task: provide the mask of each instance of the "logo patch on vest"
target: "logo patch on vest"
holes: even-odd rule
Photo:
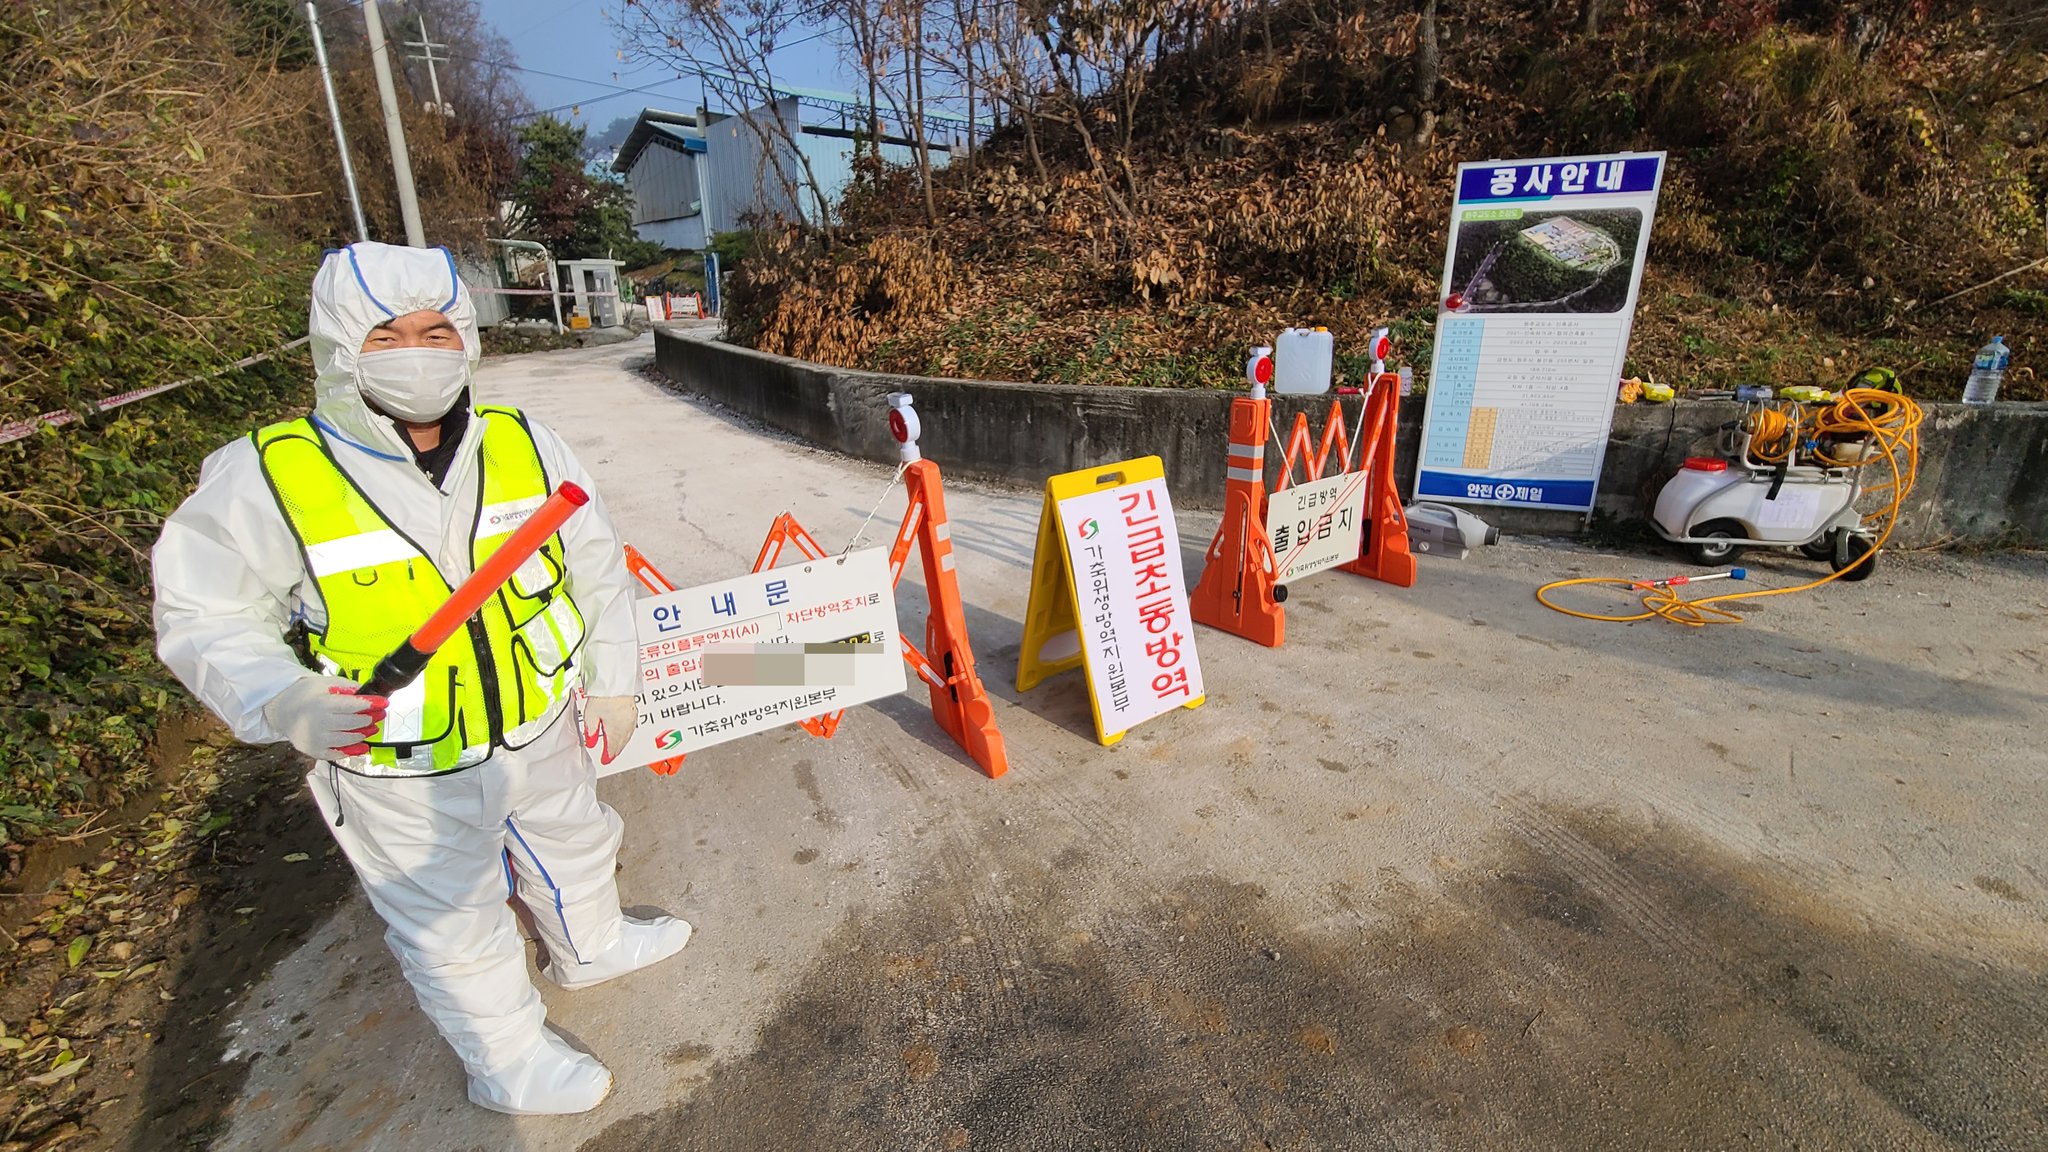
[[[483,535],[493,535],[514,530],[545,503],[544,495],[530,498],[486,505],[481,509],[480,522]]]

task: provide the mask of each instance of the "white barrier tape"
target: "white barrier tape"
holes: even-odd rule
[[[115,395],[90,406],[85,414],[97,414],[191,384],[211,379],[264,361],[307,343],[309,337],[301,337],[268,352],[241,359],[215,371],[164,384]],[[0,426],[0,444],[10,443],[27,437],[44,425],[61,426],[74,422],[80,414],[67,409],[45,413],[37,417]]]
[[[547,289],[490,288],[472,287],[469,290],[471,294],[543,296],[558,295],[567,298],[576,298],[577,294],[570,290],[555,292]],[[616,299],[622,298],[617,291],[591,291],[581,294],[585,297]]]

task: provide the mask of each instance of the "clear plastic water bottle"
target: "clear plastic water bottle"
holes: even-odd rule
[[[1963,394],[1963,404],[1987,405],[1994,402],[2010,358],[2009,350],[2003,343],[2003,336],[1998,336],[1981,348],[1977,354]]]

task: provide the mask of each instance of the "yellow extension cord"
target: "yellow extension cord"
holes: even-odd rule
[[[1853,388],[1842,394],[1833,404],[1813,409],[1768,407],[1751,414],[1748,426],[1752,436],[1751,458],[1763,463],[1775,463],[1795,451],[1802,442],[1828,436],[1867,434],[1859,460],[1839,459],[1815,449],[1817,457],[1836,467],[1864,467],[1880,457],[1871,455],[1869,445],[1878,445],[1891,472],[1890,482],[1864,491],[1886,493],[1884,508],[1863,517],[1865,523],[1881,520],[1884,525],[1870,551],[1842,570],[1805,583],[1782,588],[1752,590],[1687,600],[1672,588],[1616,577],[1587,577],[1554,581],[1536,590],[1536,599],[1548,608],[1576,618],[1612,622],[1631,622],[1659,617],[1691,627],[1742,621],[1741,615],[1717,605],[1744,600],[1813,590],[1874,561],[1896,526],[1898,514],[1918,475],[1918,430],[1925,413],[1910,398],[1877,389]],[[1546,596],[1551,590],[1580,585],[1611,585],[1642,592],[1643,612],[1627,615],[1600,614],[1563,607]]]

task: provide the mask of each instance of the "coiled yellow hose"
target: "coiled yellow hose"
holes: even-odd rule
[[[1764,407],[1750,414],[1745,420],[1745,429],[1752,435],[1748,455],[1752,461],[1762,464],[1775,464],[1790,457],[1797,448],[1803,418],[1801,406],[1794,404],[1789,409],[1778,407]]]
[[[1899,513],[1918,476],[1918,431],[1925,414],[1918,404],[1901,395],[1870,388],[1852,388],[1808,417],[1768,407],[1751,414],[1752,458],[1770,464],[1796,450],[1803,438],[1815,441],[1814,455],[1835,467],[1863,467],[1882,459],[1890,470],[1890,481],[1866,489],[1864,494],[1882,493],[1884,506],[1862,518],[1865,525],[1883,523],[1872,549],[1841,570],[1805,583],[1782,588],[1753,590],[1686,600],[1675,589],[1617,577],[1586,577],[1551,582],[1536,590],[1536,599],[1546,607],[1575,618],[1613,622],[1631,622],[1659,617],[1690,627],[1740,622],[1744,617],[1719,605],[1744,600],[1813,590],[1876,561],[1897,523]],[[1548,598],[1552,590],[1581,585],[1611,585],[1642,592],[1642,612],[1626,615],[1601,614],[1566,608]],[[1836,448],[1845,443],[1864,444],[1857,459],[1836,455],[1818,444],[1823,437],[1831,437]],[[1757,446],[1761,442],[1773,456],[1761,455]],[[1871,454],[1868,445],[1876,445],[1880,453]]]

